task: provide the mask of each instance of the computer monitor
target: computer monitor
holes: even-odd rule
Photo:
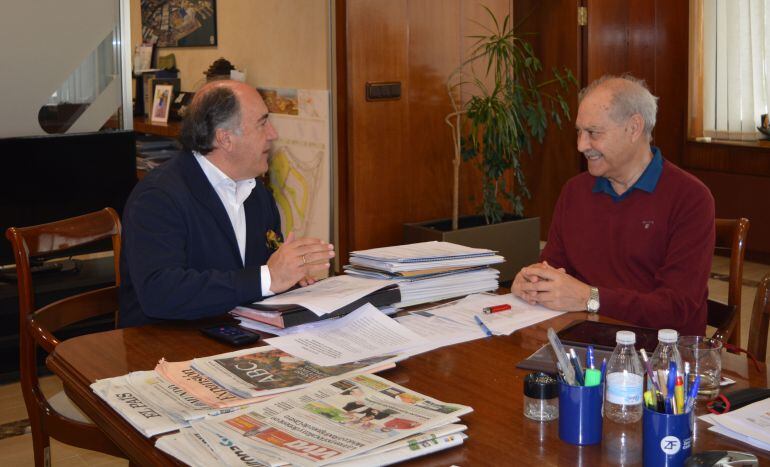
[[[133,131],[119,130],[76,134],[10,138],[0,139],[0,235],[0,265],[14,264],[15,260],[10,243],[5,237],[6,228],[13,226],[30,226],[92,212],[110,206],[121,214],[127,198],[136,183],[135,135]],[[94,249],[108,249],[109,243]],[[78,253],[93,252],[94,248],[89,251],[78,251]]]

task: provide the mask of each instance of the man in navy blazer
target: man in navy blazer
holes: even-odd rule
[[[306,285],[313,282],[312,275],[327,269],[334,254],[333,246],[318,239],[295,239],[291,232],[282,245],[279,214],[273,197],[258,177],[267,172],[269,149],[278,135],[268,119],[268,110],[259,93],[252,87],[232,81],[219,81],[205,85],[196,95],[182,125],[181,139],[187,151],[149,173],[134,189],[127,202],[123,216],[119,326],[135,326],[165,320],[187,320],[222,314],[241,304],[284,291],[297,284]]]

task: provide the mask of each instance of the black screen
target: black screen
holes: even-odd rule
[[[5,237],[6,228],[13,226],[18,227],[35,225],[84,214],[112,206],[120,215],[130,192],[136,183],[135,137],[133,131],[105,131],[92,133],[0,139],[0,232],[3,238],[0,242],[0,265],[15,263],[10,244]]]

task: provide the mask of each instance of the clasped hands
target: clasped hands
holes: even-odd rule
[[[544,261],[522,268],[516,275],[511,288],[512,294],[532,304],[540,304],[553,310],[562,311],[585,311],[590,294],[590,286],[567,274],[564,268],[554,268]]]
[[[334,245],[315,238],[296,238],[292,231],[286,238],[285,242],[271,255],[267,262],[271,283],[270,290],[275,293],[283,292],[298,283],[302,286],[310,285],[315,282],[313,276],[320,272],[328,270],[331,258],[335,257]]]

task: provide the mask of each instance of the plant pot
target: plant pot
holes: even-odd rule
[[[540,221],[538,217],[530,218],[521,218],[511,215],[506,215],[502,223],[486,225],[482,216],[461,216],[458,230],[451,230],[451,220],[442,219],[416,223],[410,223],[404,224],[404,243],[412,243],[428,241],[446,241],[471,247],[491,249],[497,251],[507,259],[505,263],[493,266],[500,271],[500,282],[511,281],[522,267],[538,262],[540,249]]]

